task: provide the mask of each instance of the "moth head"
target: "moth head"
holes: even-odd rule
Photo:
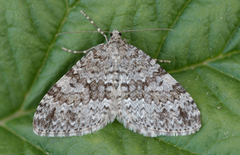
[[[111,37],[121,37],[121,33],[117,30],[113,30],[110,34]]]

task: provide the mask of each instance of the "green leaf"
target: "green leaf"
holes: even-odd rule
[[[135,1],[121,0],[111,1],[103,0],[99,1],[55,0],[48,1],[28,0],[8,1],[0,0],[0,92],[0,154],[140,154],[238,154],[240,150],[240,125],[239,121],[240,102],[239,98],[240,88],[240,1],[236,0],[189,1],[183,0],[174,1],[170,0],[157,0]],[[104,38],[101,34],[93,33],[68,34],[55,36],[57,33],[75,31],[96,31],[93,25],[81,14],[80,9],[89,15],[102,30],[111,31],[115,29],[122,30],[129,30],[163,28],[169,28],[175,31],[149,31],[122,33],[123,37],[131,44],[141,49],[153,58],[172,61],[161,65],[165,69],[190,93],[201,112],[202,128],[195,134],[187,136],[172,137],[160,136],[156,138],[145,137],[124,128],[122,124],[115,121],[96,133],[83,136],[56,138],[40,137],[34,134],[32,130],[33,115],[41,99],[56,81],[62,76],[84,55],[65,52],[60,48],[64,47],[74,50],[84,50],[104,42]]]

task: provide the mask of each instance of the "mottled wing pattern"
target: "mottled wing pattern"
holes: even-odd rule
[[[154,137],[160,135],[176,136],[179,135],[187,135],[197,132],[201,126],[200,112],[192,98],[178,82],[162,68],[151,58],[142,51],[131,45],[126,50],[125,58],[124,56],[120,68],[120,86],[118,91],[120,100],[118,100],[120,105],[120,111],[116,118],[123,123],[125,127],[146,136]]]
[[[83,135],[94,132],[103,127],[108,123],[113,121],[116,115],[112,105],[113,104],[112,87],[112,75],[107,73],[111,72],[111,65],[108,63],[113,60],[109,60],[105,51],[107,47],[103,43],[91,51],[73,66],[71,70],[58,81],[48,92],[43,98],[38,106],[34,116],[33,126],[35,134],[42,136],[61,136],[68,136]]]

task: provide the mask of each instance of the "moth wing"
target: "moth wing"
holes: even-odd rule
[[[201,126],[200,111],[190,95],[176,80],[156,63],[156,61],[151,58],[142,51],[131,45],[124,59],[125,65],[121,65],[120,76],[120,81],[122,81],[119,89],[121,101],[119,103],[120,111],[116,118],[123,123],[125,127],[146,136],[153,137],[161,135],[175,136],[182,135],[187,135],[197,132]]]
[[[105,45],[99,45],[87,54],[73,66],[71,70],[60,79],[47,93],[40,102],[34,115],[33,125],[33,129],[36,134],[41,136],[60,137],[68,136],[83,135],[94,132],[104,127],[108,123],[113,121],[116,115],[112,107],[112,78],[104,74],[103,70],[108,68],[103,65],[107,59],[104,52]],[[104,58],[106,59],[100,60]]]

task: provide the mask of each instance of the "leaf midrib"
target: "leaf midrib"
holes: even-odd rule
[[[240,51],[234,51],[236,52],[232,52],[224,55],[223,54],[219,54],[218,56],[211,59],[208,59],[202,62],[192,65],[184,67],[183,68],[174,70],[168,71],[168,73],[176,73],[188,70],[189,69],[193,69],[198,67],[207,65],[208,63],[212,62],[228,57],[232,56],[231,55],[240,53]]]
[[[42,63],[37,72],[35,77],[32,82],[32,83],[29,88],[29,89],[26,93],[20,107],[20,110],[22,110],[25,102],[29,93],[33,87],[35,83],[38,78],[39,74],[40,74],[43,67],[47,60],[49,54],[56,40],[57,36],[54,36],[52,42],[49,46],[45,55],[45,57],[42,62]],[[77,3],[76,3],[70,8],[68,8],[68,4],[66,0],[66,12],[64,17],[57,31],[57,34],[60,33],[61,29],[63,26],[67,18],[69,13],[74,7]]]

